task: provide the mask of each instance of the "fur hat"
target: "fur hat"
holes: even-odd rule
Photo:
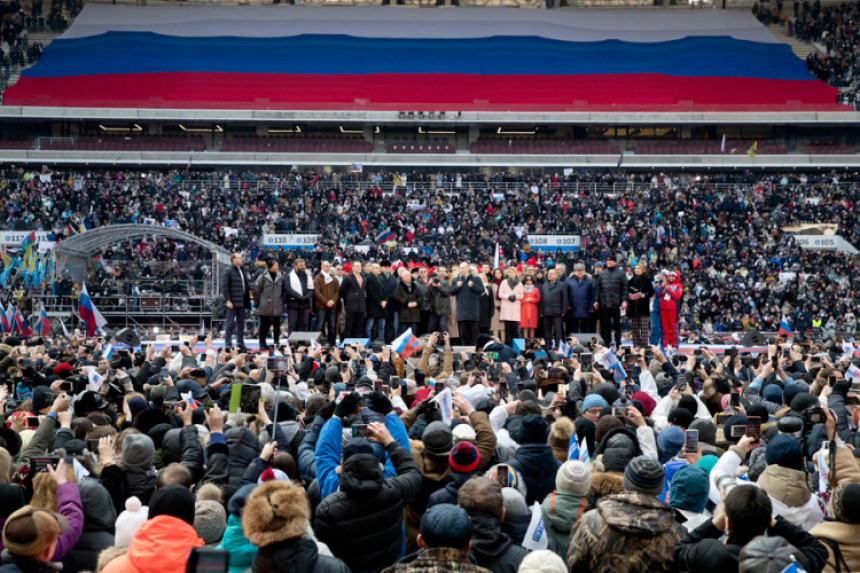
[[[259,547],[266,546],[283,540],[302,537],[309,523],[310,507],[304,490],[287,482],[274,480],[265,483],[254,490],[249,497],[242,513],[242,528],[247,539],[253,544]]]
[[[552,446],[553,454],[557,460],[563,462],[567,461],[570,439],[574,432],[574,423],[567,417],[561,417],[552,423],[548,440],[548,445]]]

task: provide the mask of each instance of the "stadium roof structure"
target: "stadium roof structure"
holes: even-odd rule
[[[70,29],[47,47],[40,61],[5,92],[0,119],[98,119],[277,122],[281,121],[413,123],[432,120],[461,123],[727,123],[858,123],[858,114],[836,102],[837,90],[812,77],[803,62],[746,11],[574,11],[463,8],[454,10],[399,10],[386,7],[210,6],[139,7],[87,4]]]

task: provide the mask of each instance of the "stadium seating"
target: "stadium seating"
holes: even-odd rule
[[[174,152],[205,151],[205,144],[203,138],[199,136],[82,136],[74,138],[44,141],[41,145],[41,149],[57,151],[63,150],[76,151],[155,151]]]
[[[456,153],[454,145],[450,144],[447,138],[439,139],[432,139],[428,138],[423,140],[411,139],[412,140],[397,139],[393,140],[387,144],[386,149],[388,153],[404,153],[411,154],[416,153],[420,154],[424,153],[428,154],[433,153]]]
[[[221,148],[222,152],[285,153],[370,153],[372,149],[372,143],[360,137],[292,137],[240,136],[226,139]]]
[[[516,137],[489,137],[479,139],[472,144],[471,152],[475,154],[521,154],[564,155],[616,155],[620,153],[620,148],[615,142],[603,140],[540,139]]]

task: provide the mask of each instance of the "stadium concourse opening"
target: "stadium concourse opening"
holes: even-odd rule
[[[378,7],[325,8],[311,7],[135,7],[88,4],[69,30],[47,47],[41,59],[4,93],[4,105],[49,107],[259,110],[342,110],[361,111],[435,109],[464,111],[537,112],[605,111],[616,112],[758,112],[847,111],[851,108],[836,103],[838,90],[814,78],[800,60],[747,11],[527,11],[511,9],[408,10],[388,10]]]

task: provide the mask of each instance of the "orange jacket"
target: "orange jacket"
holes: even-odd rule
[[[203,540],[199,538],[193,527],[181,519],[165,515],[160,515],[146,521],[134,536],[126,554],[112,560],[102,569],[102,573],[185,573],[186,563],[192,547],[204,546]]]

